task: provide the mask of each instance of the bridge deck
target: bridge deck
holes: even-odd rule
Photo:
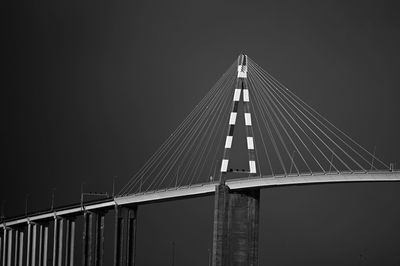
[[[94,210],[111,208],[116,205],[142,204],[183,198],[200,196],[215,193],[215,186],[219,183],[209,183],[164,190],[154,191],[115,198],[107,201],[85,205],[83,209],[80,205],[69,208],[64,208],[32,215],[27,217],[12,219],[5,221],[0,227],[6,227],[24,223],[44,220],[53,218],[55,216],[62,216],[78,214],[84,211],[94,211]],[[226,183],[231,190],[250,188],[258,188],[278,186],[315,184],[353,182],[381,182],[400,181],[400,171],[389,172],[384,172],[355,173],[327,174],[320,174],[280,177],[274,177],[250,178],[227,180]]]

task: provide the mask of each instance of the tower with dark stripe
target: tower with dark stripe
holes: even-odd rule
[[[228,132],[227,133],[221,167],[220,183],[224,185],[225,179],[225,175],[228,171],[229,163],[230,153],[232,146],[238,111],[239,103],[242,97],[243,100],[243,105],[244,117],[246,132],[246,137],[249,160],[249,174],[252,175],[257,173],[256,166],[256,161],[254,139],[250,107],[250,94],[248,89],[247,78],[248,65],[247,64],[248,60],[246,55],[242,54],[238,58],[237,77],[232,106],[231,111],[229,118]]]
[[[243,106],[248,154],[249,158],[249,175],[253,175],[257,173],[255,146],[251,116],[250,101],[250,96],[247,84],[247,72],[248,68],[246,55],[240,55],[238,59],[238,68],[236,84],[230,116],[224,151],[221,166],[220,184],[216,188],[214,214],[213,245],[212,262],[213,266],[243,265],[258,266],[258,242],[259,220],[259,209],[260,189],[247,189],[231,191],[225,183],[226,177],[228,173],[229,160],[233,139],[239,103],[243,94]]]

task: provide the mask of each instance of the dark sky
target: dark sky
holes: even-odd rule
[[[49,208],[52,188],[56,188],[56,206],[79,201],[81,182],[85,182],[86,191],[111,191],[113,176],[117,176],[118,190],[171,133],[240,53],[244,52],[332,122],[370,150],[376,145],[376,155],[386,162],[400,162],[399,88],[400,52],[400,9],[396,1],[127,1],[117,3],[109,1],[20,1],[2,8],[3,65],[1,106],[2,126],[2,172],[0,188],[0,200],[5,202],[5,215],[10,216],[25,213],[25,195],[30,194],[29,207],[31,211]],[[366,183],[304,186],[266,189],[262,191],[260,241],[260,265],[400,265],[400,183],[370,184]],[[208,256],[207,249],[211,247],[213,197],[142,206],[139,211],[138,265],[164,265],[170,258],[170,242],[176,241],[176,265],[207,265]]]

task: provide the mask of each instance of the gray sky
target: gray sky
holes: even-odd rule
[[[56,189],[57,206],[79,201],[80,185],[84,181],[88,191],[111,191],[112,176],[116,175],[118,189],[129,180],[129,175],[137,170],[186,116],[239,54],[244,52],[332,122],[371,151],[376,144],[378,157],[387,162],[400,161],[399,91],[400,29],[399,7],[396,1],[170,1],[135,1],[120,3],[101,1],[78,1],[58,3],[51,1],[29,1],[3,8],[7,14],[3,22],[3,64],[7,69],[3,72],[2,121],[2,170],[0,200],[5,200],[5,214],[10,216],[24,213],[26,194],[30,193],[29,210],[47,209],[50,205],[52,187]],[[306,186],[262,190],[260,242],[260,265],[399,265],[400,214],[399,210],[400,184],[338,184],[326,186]],[[170,241],[177,242],[177,265],[207,265],[207,249],[211,247],[213,197],[143,206],[139,211],[138,265],[163,265],[170,255]]]

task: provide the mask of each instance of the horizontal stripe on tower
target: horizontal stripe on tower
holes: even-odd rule
[[[221,168],[221,172],[227,172],[228,164],[229,160],[227,159],[223,159],[222,161]]]
[[[230,116],[229,125],[235,125],[236,121],[237,113],[235,112],[231,112]]]
[[[252,124],[251,118],[251,114],[250,113],[246,113],[244,114],[245,116],[245,125],[247,126],[251,126]]]
[[[244,89],[243,92],[243,101],[245,102],[249,102],[249,93],[248,89]]]
[[[238,68],[238,73],[237,77],[240,78],[247,78],[247,66],[239,65]]]
[[[235,89],[233,101],[239,101],[240,99],[241,89]]]
[[[250,173],[256,173],[256,162],[252,160],[249,161]]]
[[[249,150],[253,150],[254,148],[254,146],[253,137],[247,137],[247,146]]]
[[[225,148],[231,148],[232,143],[233,139],[233,136],[228,136],[226,137]]]

